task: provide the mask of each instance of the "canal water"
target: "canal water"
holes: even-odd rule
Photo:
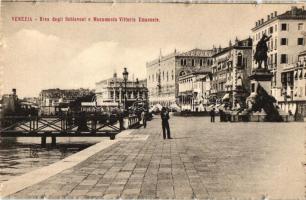
[[[0,138],[0,183],[8,180],[16,176],[18,176],[42,167],[47,166],[84,149],[103,140],[110,139],[108,138],[57,138],[57,143],[56,147],[51,147],[51,138],[47,138],[47,144],[46,148],[41,148],[40,143],[41,142],[40,138]]]

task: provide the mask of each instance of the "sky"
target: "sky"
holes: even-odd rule
[[[292,5],[286,4],[270,4],[266,5],[242,4],[160,4],[151,3],[143,4],[132,3],[128,4],[120,3],[113,4],[99,3],[29,3],[7,2],[1,4],[2,36],[0,54],[0,63],[2,67],[2,93],[10,93],[12,88],[16,88],[18,96],[23,97],[37,96],[42,89],[55,88],[87,88],[94,89],[96,82],[111,77],[115,71],[121,78],[124,66],[128,69],[131,80],[132,77],[142,79],[146,77],[146,62],[158,58],[161,51],[163,56],[176,50],[182,52],[196,48],[211,49],[213,45],[224,47],[228,45],[229,40],[244,39],[250,36],[256,20],[262,18],[266,19],[267,15],[275,11],[279,14],[290,9]],[[158,18],[159,22],[110,23],[102,22],[52,22],[53,17],[84,17],[93,19],[93,17],[108,18],[114,17],[145,18]],[[33,21],[13,21],[11,17],[23,17],[21,16],[31,17]],[[51,21],[39,21],[40,17],[49,18]]]

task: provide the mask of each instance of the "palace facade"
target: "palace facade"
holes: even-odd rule
[[[179,104],[179,75],[185,70],[189,68],[194,68],[198,67],[203,68],[212,65],[212,60],[211,58],[212,54],[212,50],[193,49],[189,51],[182,53],[177,52],[176,50],[172,53],[165,56],[160,55],[159,58],[149,62],[148,61],[146,65],[147,73],[147,85],[149,93],[149,101],[151,105],[158,104],[165,106],[169,106],[174,103]]]

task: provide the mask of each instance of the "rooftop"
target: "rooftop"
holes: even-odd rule
[[[211,50],[204,50],[196,48],[194,49],[193,49],[189,51],[182,53],[176,56],[191,57],[197,57],[195,56],[202,57],[211,57],[213,55],[213,51]]]
[[[235,44],[222,49],[222,50],[214,54],[212,57],[216,57],[225,53],[233,49],[242,49],[240,48],[251,49],[252,47],[252,39],[250,38],[246,38],[248,39],[240,40],[236,40]]]
[[[287,19],[304,20],[306,19],[306,10],[304,10],[304,7],[300,8],[298,8],[295,6],[294,6],[290,9],[292,10],[287,11],[284,13],[278,16],[276,10],[275,12],[268,15],[267,14],[267,19],[265,22],[263,18],[257,21],[256,20],[255,27],[251,30],[254,31],[278,19],[282,20]]]
[[[197,48],[181,53],[177,52],[176,50],[173,52],[164,56],[160,54],[159,58],[155,59],[151,61],[147,62],[147,65],[151,65],[156,64],[159,62],[161,62],[174,57],[211,57],[213,54],[213,50],[205,50]]]
[[[121,81],[123,84],[124,80],[123,78],[118,78],[116,73],[114,73],[113,77],[99,81],[100,82],[96,82],[96,85],[100,84],[104,84],[102,83],[107,84],[109,82],[116,82],[120,83]],[[146,86],[146,79],[140,79],[138,80],[140,84],[145,84]],[[136,78],[135,80],[128,79],[127,82],[127,83],[136,82]]]

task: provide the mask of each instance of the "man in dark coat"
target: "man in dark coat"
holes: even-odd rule
[[[145,110],[143,110],[141,114],[142,121],[144,129],[145,127],[146,129],[146,125],[147,123],[146,124],[147,120],[147,111]]]
[[[215,108],[214,108],[210,111],[211,121],[211,122],[215,122]]]
[[[166,134],[167,136],[167,139],[172,139],[170,135],[170,130],[169,123],[168,121],[170,117],[169,118],[169,114],[165,107],[163,107],[161,111],[162,128],[163,132],[163,139],[166,139]],[[167,131],[167,134],[166,133]]]

